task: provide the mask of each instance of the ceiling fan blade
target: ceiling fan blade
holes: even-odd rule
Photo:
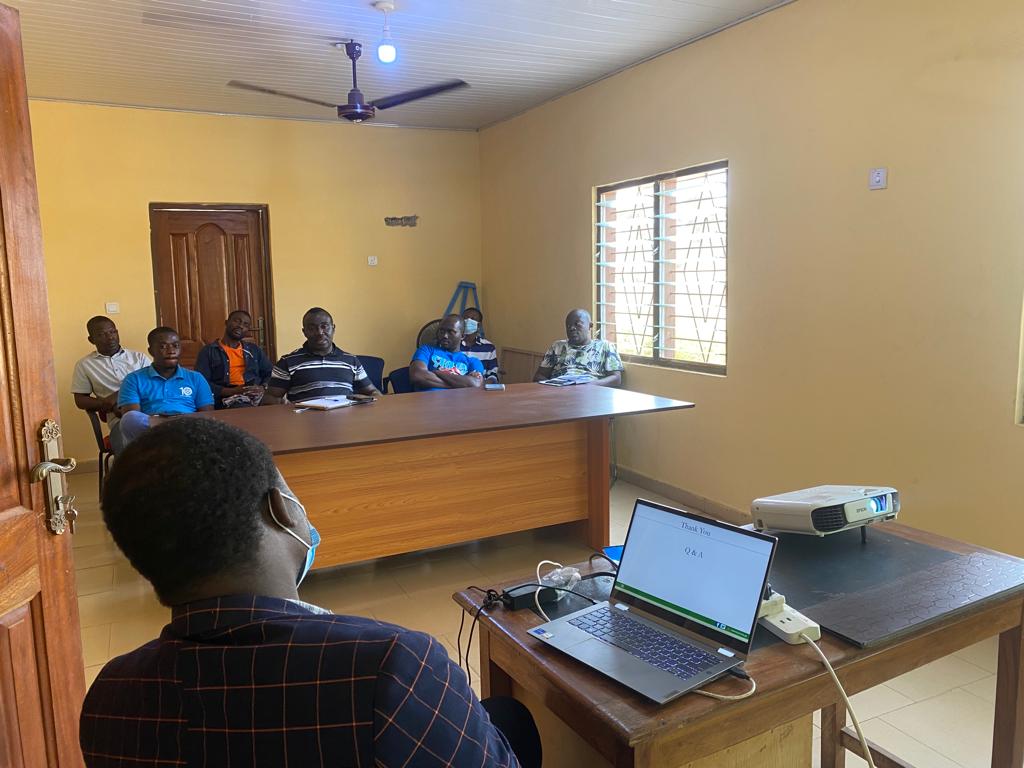
[[[378,109],[386,109],[416,100],[439,94],[451,90],[469,85],[463,80],[456,79],[448,81],[374,100],[371,104]]]
[[[338,105],[330,103],[273,89],[234,80],[226,84],[231,87],[279,96],[305,102],[330,108],[336,109]]]

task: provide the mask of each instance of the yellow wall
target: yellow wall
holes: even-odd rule
[[[621,420],[618,427],[620,465],[742,510],[754,497],[824,483],[882,483],[902,489],[906,523],[1024,555],[1024,429],[1014,423],[1024,266],[1024,6],[1018,0],[938,3],[928,0],[801,0],[481,132],[483,275],[488,287],[488,330],[504,345],[540,350],[558,336],[566,308],[592,303],[592,192],[598,185],[726,158],[730,161],[728,377],[717,377],[638,366],[627,368],[627,387],[697,402],[692,412]],[[868,169],[888,166],[889,190],[868,192]]]
[[[458,280],[479,280],[480,264],[478,137],[475,133],[395,129],[32,102],[31,112],[55,355],[67,452],[81,459],[96,458],[86,416],[75,409],[69,391],[73,363],[90,350],[83,324],[109,301],[119,301],[122,314],[115,316],[124,346],[142,350],[155,320],[148,214],[149,202],[268,203],[279,353],[300,346],[300,315],[310,306],[321,305],[332,311],[337,325],[336,342],[346,350],[385,357],[389,369],[408,362],[419,326],[443,311]],[[388,228],[382,223],[385,215],[420,215],[417,228]],[[378,267],[367,267],[367,255],[378,255]]]

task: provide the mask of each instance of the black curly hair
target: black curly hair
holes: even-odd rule
[[[213,419],[185,416],[156,427],[134,440],[117,460],[106,481],[101,503],[104,520],[115,541],[135,568],[151,583],[162,603],[172,605],[212,575],[243,568],[256,549],[262,529],[257,521],[270,489],[281,483],[269,449],[259,440],[240,429]]]

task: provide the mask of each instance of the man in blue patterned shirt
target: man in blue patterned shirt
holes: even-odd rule
[[[166,765],[217,767],[286,766],[469,766],[485,768],[514,768],[521,765],[496,723],[508,713],[482,705],[439,642],[428,635],[369,619],[334,614],[298,600],[297,587],[311,566],[319,535],[277,471],[267,448],[252,436],[214,419],[186,418],[164,424],[139,437],[114,465],[101,500],[105,521],[116,543],[173,613],[160,637],[107,663],[85,696],[79,738],[87,766]],[[524,707],[532,753],[517,744],[524,768],[539,764],[539,737]]]

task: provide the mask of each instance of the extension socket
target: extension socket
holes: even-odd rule
[[[805,635],[811,640],[820,640],[820,626],[786,604],[779,612],[762,617],[758,620],[760,624],[789,644],[798,645],[805,642],[801,634]]]
[[[786,607],[785,598],[781,593],[773,592],[771,596],[767,599],[763,599],[758,613],[758,618],[775,615],[779,613]]]

